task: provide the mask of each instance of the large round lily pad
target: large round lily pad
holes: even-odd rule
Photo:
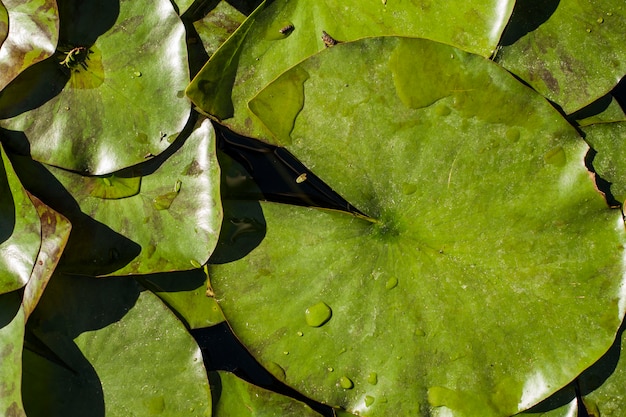
[[[319,401],[365,415],[509,416],[532,406],[565,385],[609,349],[624,312],[624,225],[619,211],[609,209],[583,164],[588,148],[575,131],[548,102],[489,60],[423,39],[373,38],[332,47],[292,68],[259,94],[249,105],[271,132],[320,177],[369,217],[270,203],[247,203],[233,215],[226,213],[224,225],[234,216],[241,223],[267,225],[262,243],[239,261],[210,267],[211,282],[227,319],[243,343],[269,369],[283,368],[285,382]],[[219,245],[237,247],[237,238]]]
[[[512,11],[514,2],[509,0],[428,2],[422,3],[407,0],[381,1],[344,0],[340,4],[332,0],[324,0],[315,2],[278,0],[267,4],[263,3],[215,54],[187,88],[187,94],[200,108],[218,118],[230,128],[248,136],[266,138],[265,133],[245,107],[249,99],[285,70],[305,58],[325,48],[328,43],[321,38],[324,31],[337,41],[347,41],[370,36],[397,35],[424,37],[453,45],[486,56],[494,51]]]
[[[190,115],[190,103],[183,94],[189,79],[184,27],[169,0],[158,0],[146,8],[143,2],[124,1],[103,3],[68,1],[62,9],[62,20],[73,23],[65,27],[63,42],[54,58],[57,62],[42,62],[35,82],[16,80],[1,101],[11,101],[13,112],[3,110],[1,125],[9,129],[24,132],[29,142],[33,159],[64,168],[98,175],[105,174],[142,162],[147,154],[158,155],[170,145],[173,138],[182,130]],[[55,91],[61,71],[66,73],[66,83],[61,92]]]

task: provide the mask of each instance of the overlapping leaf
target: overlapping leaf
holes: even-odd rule
[[[184,415],[211,416],[211,400],[207,377],[199,348],[184,327],[160,300],[148,291],[142,291],[132,278],[120,278],[102,280],[86,277],[68,277],[55,274],[33,318],[36,324],[28,329],[58,357],[57,363],[27,350],[25,358],[24,402],[28,416],[100,416],[107,415],[153,415],[176,416]]]
[[[611,191],[614,197],[622,204],[626,199],[626,122],[615,122],[613,123],[604,123],[583,127],[587,142],[598,152],[593,161],[593,166],[596,172],[604,179],[611,183]]]
[[[207,112],[218,118],[233,130],[251,137],[266,137],[265,132],[256,124],[246,108],[248,100],[286,69],[325,47],[321,32],[326,32],[339,41],[347,41],[369,36],[392,35],[420,36],[448,43],[487,56],[493,52],[512,10],[514,1],[496,0],[485,2],[450,1],[419,4],[406,0],[383,2],[344,1],[340,3],[329,1],[313,2],[279,0],[267,5],[263,3],[219,50],[195,78],[187,89],[187,93],[194,103]]]
[[[8,19],[9,19],[8,12],[6,8],[2,2],[0,0],[0,48],[6,39],[8,35],[9,22]]]
[[[239,203],[238,213],[224,215],[250,225],[268,225],[261,245],[239,261],[211,267],[211,282],[232,329],[265,366],[283,368],[286,383],[320,401],[366,415],[508,416],[531,406],[558,390],[600,357],[611,344],[624,313],[623,276],[624,225],[619,211],[609,209],[590,177],[584,163],[587,145],[551,105],[490,61],[435,42],[402,38],[375,38],[335,46],[290,69],[260,93],[249,106],[272,133],[319,176],[371,218],[275,204]],[[224,243],[237,250],[237,238]]]
[[[224,321],[223,315],[215,299],[207,287],[207,277],[205,271],[198,268],[190,271],[149,275],[139,278],[142,285],[151,290],[158,296],[180,317],[184,320],[188,328],[195,329],[213,326]]]
[[[15,131],[23,131],[29,142],[33,158],[49,164],[77,171],[100,175],[109,173],[142,162],[146,154],[158,155],[170,145],[171,141],[184,127],[190,113],[189,103],[183,94],[189,79],[184,27],[169,0],[159,0],[146,9],[145,3],[127,0],[119,2],[81,2],[77,0],[63,2],[61,18],[68,23],[63,29],[63,42],[55,58],[43,63],[14,81],[0,97],[0,117],[6,118],[0,125]]]
[[[301,402],[271,391],[255,386],[240,379],[231,373],[227,372],[217,372],[212,374],[214,378],[215,389],[219,391],[219,397],[214,399],[215,403],[213,415],[217,417],[228,417],[233,416],[256,415],[290,417],[319,417],[320,415],[305,404]]]
[[[41,246],[30,278],[25,288],[22,302],[26,318],[28,318],[38,303],[60,259],[69,238],[71,229],[71,225],[65,217],[44,204],[37,198],[31,195],[30,197],[36,209],[40,219],[41,229]]]
[[[59,35],[59,20],[56,0],[3,0],[0,4],[0,91],[19,74],[30,66],[51,56],[55,51]]]
[[[545,1],[532,5],[526,2],[517,2],[514,13],[502,39],[502,47],[495,60],[521,78],[546,97],[560,106],[567,113],[571,113],[591,103],[611,90],[626,72],[626,63],[622,58],[626,53],[626,47],[623,41],[623,34],[626,30],[626,4],[619,0],[598,0],[591,2],[584,0],[563,0],[559,1]]]
[[[54,182],[59,181],[72,195],[65,198],[77,200],[77,207],[65,201],[67,214],[75,224],[75,232],[68,245],[68,251],[63,264],[63,270],[75,273],[123,275],[133,273],[143,274],[196,268],[206,262],[216,244],[221,220],[221,206],[219,200],[219,170],[215,153],[215,135],[210,121],[203,119],[197,123],[195,130],[177,151],[164,161],[156,159],[152,163],[116,174],[128,179],[141,177],[140,193],[123,198],[109,199],[93,192],[102,188],[116,188],[119,184],[108,177],[87,177],[52,167],[46,169],[56,177],[43,179],[43,175],[32,171],[23,171],[22,176],[32,178],[39,174],[39,179],[32,184],[41,195],[58,202],[59,191],[54,188]]]
[[[21,288],[29,281],[41,244],[41,227],[37,212],[16,174],[1,144],[0,147],[0,193],[0,295]]]
[[[0,415],[21,417],[25,416],[22,404],[21,391],[22,369],[21,363],[22,353],[22,345],[24,334],[25,315],[21,303],[21,297],[17,292],[0,294],[0,377],[1,382],[0,399]]]

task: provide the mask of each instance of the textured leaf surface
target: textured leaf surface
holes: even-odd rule
[[[67,169],[99,175],[110,173],[143,161],[146,154],[158,155],[170,145],[171,141],[184,127],[190,113],[189,101],[184,97],[184,90],[189,81],[184,26],[168,0],[158,0],[148,8],[141,2],[127,0],[102,3],[76,1],[66,2],[61,17],[75,23],[67,26],[61,51],[55,56],[57,62],[50,61],[26,75],[5,92],[0,101],[8,101],[0,117],[9,118],[0,124],[12,130],[25,132],[34,159]],[[68,75],[62,80],[62,70]]]
[[[21,360],[25,318],[24,311],[21,305],[21,296],[16,292],[0,295],[0,414],[4,416],[21,417],[26,416],[23,409],[21,392],[22,370]]]
[[[320,415],[302,402],[267,390],[248,383],[228,372],[212,373],[221,389],[219,397],[214,399],[215,403],[213,415],[217,417],[243,416],[250,415],[285,417],[319,417]]]
[[[394,35],[418,36],[445,42],[487,56],[494,50],[515,3],[508,0],[492,0],[485,2],[454,1],[417,3],[407,0],[387,1],[389,2],[352,0],[339,3],[332,1],[292,1],[280,0],[261,6],[215,54],[186,90],[194,103],[204,110],[220,119],[233,130],[251,137],[265,137],[265,132],[255,124],[246,108],[248,100],[286,69],[303,59],[323,49],[325,45],[321,37],[323,30],[339,41],[347,41],[369,36]]]
[[[626,397],[624,393],[624,388],[626,385],[626,361],[624,353],[625,338],[623,328],[618,335],[614,344],[604,356],[595,364],[584,372],[578,379],[583,402],[591,417],[601,416],[604,417],[617,417],[622,416],[626,407]]]
[[[234,7],[226,1],[222,0],[208,13],[202,19],[192,22],[208,55],[212,55],[227,38],[242,24],[246,17]]]
[[[41,237],[42,243],[30,278],[25,288],[22,302],[26,319],[31,314],[42,295],[59,261],[69,237],[71,229],[71,225],[65,217],[53,210],[42,202],[37,198],[31,195],[30,197],[36,209],[40,219],[41,229]]]
[[[519,2],[502,39],[502,47],[495,60],[531,85],[535,89],[562,107],[566,113],[571,113],[591,103],[611,90],[626,72],[626,61],[622,58],[626,53],[626,46],[622,39],[626,29],[626,3],[620,0],[564,0],[560,1],[546,1],[531,5],[526,2]]]
[[[586,135],[586,139],[590,146],[598,152],[593,161],[594,168],[601,177],[611,183],[611,191],[614,197],[620,202],[626,201],[626,122],[615,122],[588,126],[583,128]]]
[[[508,416],[531,406],[558,390],[601,356],[611,344],[624,312],[623,277],[624,226],[619,211],[609,209],[583,165],[587,147],[574,130],[545,100],[490,61],[441,44],[419,39],[375,38],[335,46],[295,66],[260,93],[250,105],[271,132],[320,177],[373,221],[348,214],[274,204],[240,203],[241,208],[225,215],[225,226],[231,218],[257,227],[262,243],[242,260],[210,268],[211,281],[226,317],[240,339],[265,366],[279,365],[285,372],[285,381],[316,400],[366,415]],[[322,301],[331,308],[331,318],[319,328],[307,325],[305,311]],[[283,97],[298,97],[298,91],[304,99],[291,102]],[[237,251],[237,239],[230,239],[230,246]]]
[[[0,146],[0,192],[0,295],[23,287],[28,281],[35,263],[41,242],[41,227],[37,212],[16,174],[2,146]]]
[[[8,12],[1,0],[0,2],[0,49],[8,34],[8,27],[9,29],[8,23],[9,15],[8,17]]]
[[[583,127],[599,123],[626,122],[626,115],[621,106],[612,94],[608,94],[586,107],[568,116],[569,120],[574,120],[577,125]]]
[[[68,277],[56,274],[51,281],[38,308],[31,317],[37,324],[31,330],[56,353],[69,369],[30,353],[25,363],[25,384],[24,403],[29,416],[103,416],[106,408],[106,416],[148,416],[152,415],[173,416],[211,416],[210,390],[200,350],[185,328],[159,299],[148,291],[142,291],[132,278],[116,278],[105,280],[86,277]]]
[[[102,183],[102,178],[87,177],[52,167],[47,168],[72,195],[80,207],[80,211],[90,217],[77,230],[68,247],[68,254],[62,267],[66,272],[122,275],[132,273],[143,274],[196,268],[206,262],[216,244],[221,220],[221,209],[219,193],[219,171],[215,151],[215,133],[209,120],[202,119],[180,148],[165,160],[158,158],[140,167],[115,174],[119,177],[133,177],[142,176],[140,193],[126,198],[110,199],[93,196],[91,192],[93,182]],[[94,232],[91,218],[102,224],[133,243],[105,237]],[[116,187],[115,183],[111,182],[105,186]]]
[[[56,0],[4,0],[0,4],[0,91],[20,73],[28,67],[49,57],[54,53],[59,35],[59,20]]]

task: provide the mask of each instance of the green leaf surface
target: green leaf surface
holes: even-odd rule
[[[179,15],[183,15],[192,5],[196,0],[172,0],[172,1],[176,6]],[[202,0],[198,0],[199,3]]]
[[[21,296],[16,292],[0,294],[0,415],[14,417],[25,417],[22,402],[21,388],[22,378],[22,347],[24,335],[25,315],[21,303]]]
[[[592,162],[595,171],[604,179],[611,183],[611,192],[614,198],[623,203],[626,199],[626,122],[616,122],[599,124],[584,127],[585,139],[597,153]]]
[[[581,127],[589,126],[589,125],[601,123],[622,122],[626,122],[626,115],[620,104],[613,95],[607,93],[607,95],[597,100],[588,106],[568,116],[568,118]]]
[[[11,130],[24,132],[30,145],[33,158],[45,163],[76,171],[98,175],[104,175],[142,162],[147,154],[158,155],[168,147],[185,125],[190,115],[190,105],[183,92],[189,80],[184,26],[168,0],[159,0],[147,7],[143,2],[124,0],[120,2],[108,2],[104,4],[76,1],[64,3],[62,18],[74,24],[65,27],[64,41],[55,57],[36,69],[40,73],[26,75],[0,97],[1,117],[6,118],[0,125]],[[46,87],[37,88],[41,83]]]
[[[211,56],[245,20],[247,17],[226,1],[222,0],[208,13],[202,18],[193,22],[193,25],[197,32],[207,54]]]
[[[31,320],[35,324],[29,329],[62,359],[66,367],[54,363],[30,352],[25,358],[24,385],[24,405],[29,416],[105,416],[124,416],[144,416],[157,415],[177,417],[182,415],[211,416],[211,397],[207,378],[200,350],[183,325],[159,299],[148,291],[142,291],[133,278],[116,278],[105,280],[87,277],[72,277],[55,274]]]
[[[30,278],[41,243],[41,226],[37,212],[16,174],[2,146],[0,145],[0,191],[0,238],[0,295],[24,287]]]
[[[352,0],[339,3],[327,0],[317,2],[277,0],[266,6],[262,4],[215,54],[187,88],[187,94],[197,106],[217,118],[234,131],[252,137],[266,138],[266,134],[250,115],[246,107],[248,100],[281,73],[301,60],[325,48],[322,38],[323,30],[339,41],[347,41],[370,36],[394,35],[418,36],[445,42],[488,57],[493,52],[512,10],[514,2],[506,0],[492,0],[485,2],[456,1],[417,3],[406,0],[396,0],[387,2]]]
[[[583,162],[588,148],[568,122],[546,101],[491,61],[442,44],[419,39],[375,38],[337,45],[299,64],[267,87],[250,104],[263,122],[305,165],[369,217],[268,203],[243,202],[225,213],[224,226],[234,220],[252,225],[268,225],[255,233],[263,242],[240,260],[210,267],[211,284],[234,332],[265,367],[274,362],[284,370],[286,383],[318,401],[365,415],[510,416],[550,396],[599,358],[610,347],[624,312],[623,278],[624,225],[619,210],[611,210],[596,189]],[[307,325],[306,310],[322,301],[331,309],[331,318],[318,328]],[[304,105],[299,112],[277,100],[273,107],[269,98],[288,96],[285,79],[293,81],[292,90],[302,91]],[[238,239],[227,239],[218,245],[219,250],[238,251]],[[296,115],[289,137],[282,136],[289,121],[279,120],[281,113],[286,118]],[[303,85],[292,73],[305,72],[309,75]]]
[[[0,48],[8,36],[9,24],[8,18],[9,20],[8,12],[1,0],[0,2]]]
[[[69,238],[71,229],[71,225],[66,218],[46,205],[37,198],[31,195],[30,198],[34,205],[40,218],[42,243],[30,278],[25,288],[22,302],[26,318],[28,318],[34,309],[42,295],[58,263]]]
[[[103,275],[145,274],[196,268],[207,261],[217,241],[222,214],[219,193],[219,170],[215,150],[215,134],[211,123],[207,118],[198,121],[192,133],[175,153],[155,159],[136,168],[116,173],[116,177],[133,177],[142,176],[140,193],[126,198],[105,199],[93,195],[90,185],[93,181],[102,182],[101,178],[86,177],[54,167],[46,167],[77,202],[81,212],[89,216],[80,226],[76,225],[62,268],[66,272]],[[129,241],[117,240],[113,237],[107,238],[94,232],[93,220],[99,222]]]
[[[626,61],[622,58],[626,53],[626,45],[623,41],[623,35],[626,31],[626,4],[620,0],[564,0],[560,1],[545,1],[535,5],[519,1],[503,37],[496,61],[518,76],[569,114],[582,108],[608,93],[626,72]]]
[[[218,417],[245,416],[307,417],[317,417],[321,415],[314,411],[304,403],[277,393],[258,387],[243,380],[228,372],[219,371],[210,373],[215,404],[213,411],[213,416]]]
[[[190,271],[149,275],[138,278],[139,282],[158,296],[185,322],[188,328],[195,329],[209,327],[225,321],[222,312],[207,286],[207,274],[201,269],[195,269]]]
[[[54,53],[59,35],[59,18],[56,0],[3,0],[0,4],[0,91],[6,87],[14,78],[28,67],[49,57]]]
[[[583,402],[591,417],[617,417],[622,416],[626,406],[626,399],[624,395],[624,388],[626,385],[626,360],[624,352],[625,338],[624,333],[622,328],[613,345],[605,355],[596,363],[579,376],[578,381]]]

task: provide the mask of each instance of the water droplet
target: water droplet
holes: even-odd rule
[[[285,355],[289,355],[289,351],[283,351],[284,356]]]
[[[320,302],[306,309],[305,313],[305,317],[307,325],[314,327],[319,327],[329,321],[332,315],[332,311],[328,305],[323,302]]]
[[[368,375],[367,380],[367,382],[372,385],[376,385],[378,381],[377,373],[376,372],[372,372]]]
[[[139,71],[134,71],[133,74],[135,77],[141,77],[142,75],[143,74]]]
[[[307,175],[306,173],[302,173],[295,180],[298,184],[303,182],[307,180]]]
[[[395,288],[398,284],[398,280],[396,277],[392,277],[388,279],[385,285],[385,288],[388,290]]]
[[[607,16],[611,16],[614,14],[611,12],[607,12],[606,14]]]
[[[182,183],[180,180],[177,180],[174,187],[174,191],[177,193],[180,192],[181,187]]]
[[[303,336],[303,332],[302,331],[298,331],[297,334],[300,338],[301,337]]]
[[[416,192],[417,188],[418,187],[414,184],[408,183],[403,183],[402,186],[402,193],[405,195],[410,195]]]
[[[587,33],[591,33],[592,29],[591,28],[587,28],[586,31]]]
[[[191,265],[195,268],[201,268],[201,264],[197,261],[192,259],[193,260],[190,260]]]
[[[554,166],[561,167],[566,164],[566,156],[565,152],[561,146],[554,148],[547,152],[544,157],[545,162],[549,164]]]
[[[112,182],[111,182],[110,178],[104,177],[102,179],[105,185],[108,186],[112,186]]]
[[[328,372],[333,372],[334,370],[334,368],[333,367],[329,367],[327,368]]]
[[[604,21],[605,20],[601,17],[600,16],[597,20],[597,23],[602,24]]]
[[[339,384],[342,388],[347,389],[351,389],[355,386],[354,385],[353,381],[349,378],[345,376],[342,376],[339,380]]]
[[[374,403],[375,399],[375,398],[369,395],[366,395],[364,399],[365,404],[368,408],[369,407]]]

